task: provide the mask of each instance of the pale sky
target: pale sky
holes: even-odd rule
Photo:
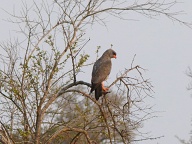
[[[143,132],[151,132],[151,136],[154,137],[164,136],[163,138],[151,141],[151,140],[139,142],[145,144],[181,144],[175,137],[176,135],[181,138],[188,140],[190,136],[189,133],[192,128],[191,124],[192,114],[192,99],[190,96],[190,92],[186,88],[190,80],[185,73],[189,65],[192,69],[192,30],[187,27],[176,22],[173,22],[164,16],[158,17],[155,19],[149,19],[140,15],[136,15],[132,13],[129,17],[139,21],[123,21],[116,18],[111,18],[107,20],[107,28],[97,24],[93,26],[86,32],[86,36],[91,38],[91,40],[86,46],[85,50],[100,45],[102,48],[100,54],[107,49],[113,44],[113,48],[117,53],[117,59],[113,61],[113,67],[110,75],[110,79],[116,78],[116,73],[125,68],[129,68],[133,57],[136,53],[135,64],[149,70],[144,74],[151,80],[155,92],[153,95],[154,99],[151,99],[150,104],[154,105],[154,111],[160,111],[155,114],[159,117],[147,121],[144,125]],[[0,39],[3,40],[9,39],[10,33],[14,30],[14,26],[2,20],[8,16],[4,11],[0,9]],[[184,10],[187,14],[178,16],[182,19],[192,22],[192,0],[182,0],[185,2],[175,5],[175,10]],[[2,8],[12,12],[12,9],[18,5],[13,4],[11,0],[7,1],[2,1],[0,8]],[[91,74],[92,66],[89,71],[89,75]],[[86,81],[90,81],[88,77]]]

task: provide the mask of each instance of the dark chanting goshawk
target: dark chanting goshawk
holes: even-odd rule
[[[116,52],[114,50],[110,49],[109,49],[107,50],[103,53],[103,54],[95,63],[93,67],[92,74],[91,85],[92,83],[90,94],[94,91],[95,91],[95,96],[96,100],[98,100],[100,96],[101,97],[103,92],[107,92],[108,90],[108,88],[104,87],[103,80],[104,82],[110,73],[112,65],[111,58],[116,58]]]

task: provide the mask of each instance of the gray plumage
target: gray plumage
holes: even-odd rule
[[[111,58],[116,58],[116,52],[114,50],[110,49],[106,50],[103,54],[95,63],[93,67],[92,74],[91,84],[92,84],[90,93],[93,93],[91,92],[95,91],[95,97],[97,101],[101,95],[102,97],[102,82],[106,79],[109,74],[110,74],[112,65],[111,60]]]

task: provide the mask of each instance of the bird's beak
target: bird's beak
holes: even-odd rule
[[[112,55],[114,56],[112,57],[116,59],[118,57],[116,55]]]

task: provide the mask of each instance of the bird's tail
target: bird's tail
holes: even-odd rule
[[[91,89],[89,95],[95,90],[95,85],[94,87],[92,83]]]
[[[102,85],[101,84],[99,85],[98,86],[95,90],[95,99],[98,100],[101,95],[102,97]]]

